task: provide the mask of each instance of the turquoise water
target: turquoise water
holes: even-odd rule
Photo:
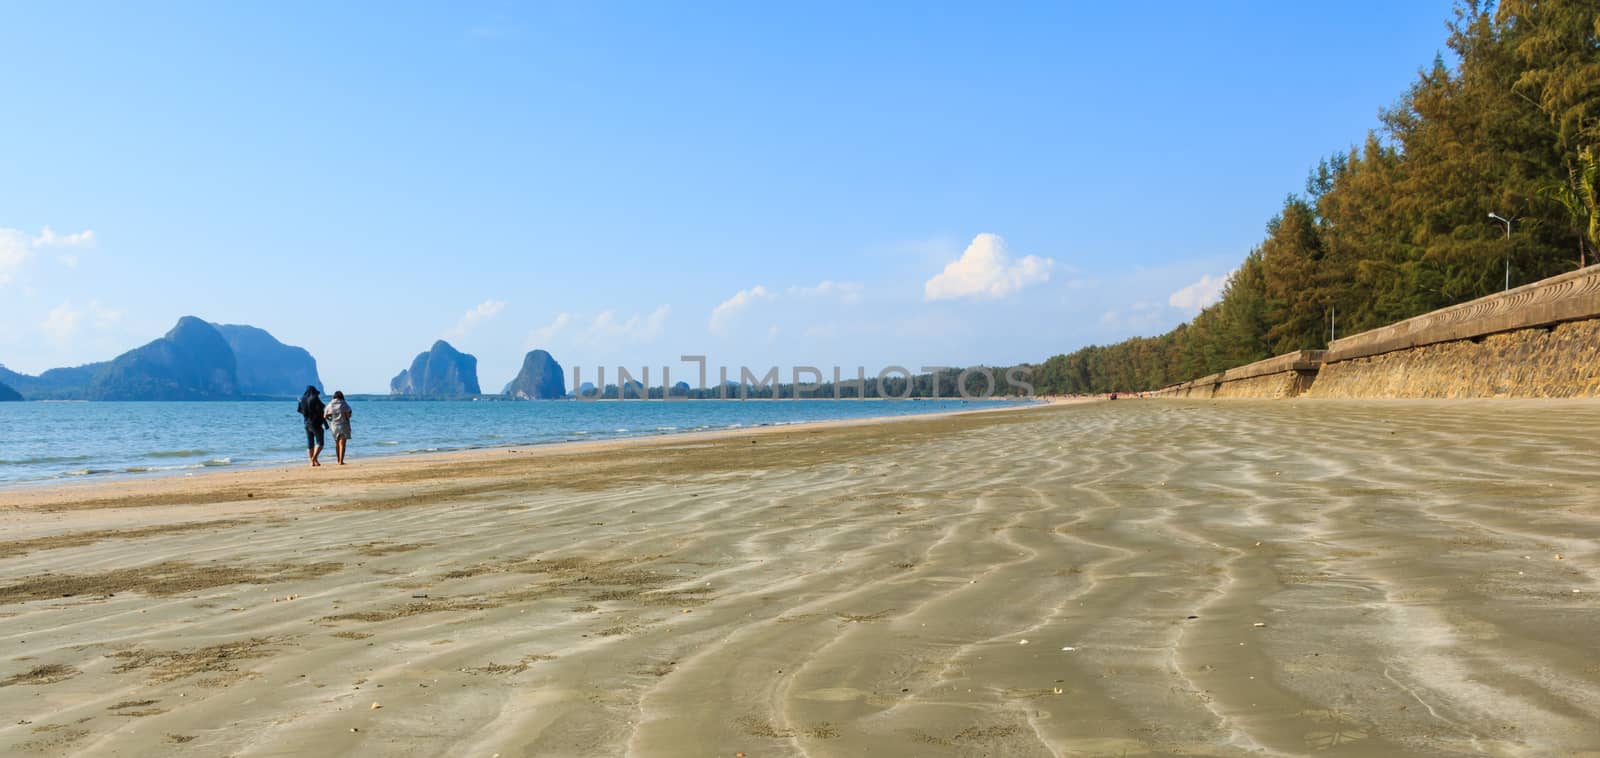
[[[220,467],[272,464],[304,460],[306,438],[293,400],[266,402],[190,402],[0,403],[0,484],[95,477],[148,475]],[[776,401],[697,400],[596,402],[355,401],[349,458],[574,441],[797,423],[811,421],[919,414],[981,407],[1006,401],[924,400],[899,401],[815,400]],[[333,460],[331,435],[323,461]]]

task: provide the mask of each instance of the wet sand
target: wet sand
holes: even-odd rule
[[[1600,403],[1548,401],[1122,401],[1022,411],[564,449],[479,454],[0,493],[0,753],[9,755],[830,756],[1418,755],[1600,756],[1600,455]]]

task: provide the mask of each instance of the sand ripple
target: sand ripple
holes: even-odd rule
[[[3,511],[14,550],[0,550],[0,627],[0,751],[60,755],[887,755],[1122,756],[1151,755],[1600,755],[1600,461],[1593,441],[1600,405],[1590,402],[1121,402],[611,449],[606,454],[495,459],[309,493],[302,482],[241,481],[141,498],[138,508]],[[182,584],[144,582],[174,566],[182,566]]]

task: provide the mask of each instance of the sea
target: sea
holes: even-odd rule
[[[210,468],[274,465],[305,460],[305,437],[295,399],[274,401],[152,402],[0,402],[0,486],[96,478],[180,475]],[[354,401],[349,459],[498,447],[509,447],[783,425],[817,421],[950,412],[1027,401],[942,399],[886,400],[845,400],[521,401]],[[333,461],[333,442],[330,434],[322,461]]]

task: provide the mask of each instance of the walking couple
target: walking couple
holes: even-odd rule
[[[325,405],[320,398],[320,393],[315,386],[308,386],[299,401],[298,412],[304,419],[310,465],[314,467],[320,466],[319,457],[324,445],[324,430],[331,428],[334,437],[338,465],[344,465],[347,443],[351,436],[350,418],[353,414],[341,391],[336,391],[331,402]]]

